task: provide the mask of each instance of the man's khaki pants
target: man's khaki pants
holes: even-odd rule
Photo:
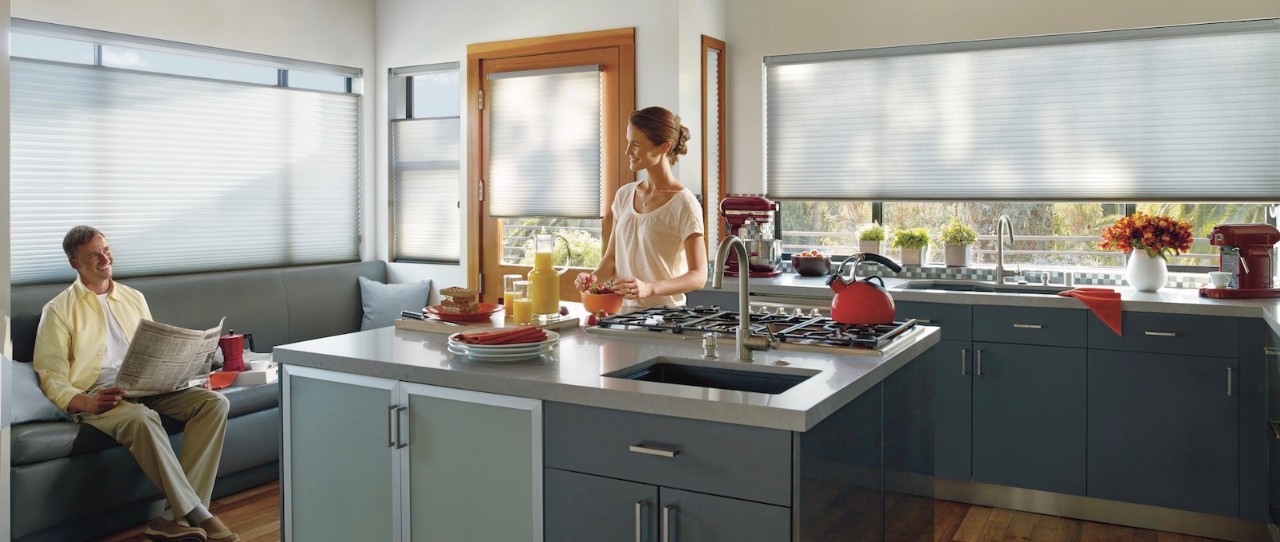
[[[199,504],[207,506],[210,500],[223,446],[229,402],[221,393],[201,388],[190,388],[176,392],[123,401],[109,411],[96,415],[85,414],[78,417],[79,421],[99,429],[129,449],[148,478],[162,490],[177,518],[185,516]],[[180,454],[175,455],[158,414],[164,414],[186,424]]]

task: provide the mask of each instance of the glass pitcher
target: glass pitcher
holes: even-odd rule
[[[535,243],[534,266],[527,276],[531,289],[530,296],[533,306],[533,313],[537,315],[550,315],[559,313],[560,291],[560,276],[567,272],[571,258],[571,249],[566,238],[560,235],[543,232],[535,235]],[[553,267],[553,257],[556,239],[563,241],[566,249],[566,256],[565,265],[558,270]]]

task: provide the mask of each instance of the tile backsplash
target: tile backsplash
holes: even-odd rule
[[[859,265],[858,271],[859,277],[874,274],[882,276],[909,279],[931,279],[995,281],[995,268],[977,267],[903,266],[903,271],[896,274],[877,264],[865,262]],[[1027,270],[1021,273],[1029,284],[1042,284],[1042,273],[1048,273],[1050,284],[1063,285],[1066,273],[1071,272],[1074,286],[1103,286],[1114,287],[1127,285],[1124,270],[1104,271],[1094,269],[1085,271],[1043,270]],[[1207,276],[1203,273],[1185,273],[1169,272],[1165,288],[1198,288],[1207,286]],[[784,271],[790,272],[790,262],[784,262]]]

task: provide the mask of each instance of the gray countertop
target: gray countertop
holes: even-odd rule
[[[589,333],[584,327],[561,331],[558,347],[540,360],[509,364],[481,363],[447,351],[447,335],[389,328],[382,328],[275,347],[274,360],[284,365],[303,366],[403,381],[606,408],[795,431],[808,430],[938,342],[941,333],[936,327],[916,326],[881,352],[863,350],[853,354],[788,350],[755,351],[753,363],[729,361],[736,353],[732,337],[719,338],[720,360],[701,360],[701,338],[639,332],[635,338]],[[769,372],[799,372],[814,375],[793,388],[776,395],[620,379],[600,376],[661,356],[683,358],[687,363]],[[785,360],[785,367],[774,364]]]

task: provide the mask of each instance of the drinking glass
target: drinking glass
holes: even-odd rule
[[[533,308],[532,300],[529,296],[530,281],[524,280],[514,281],[512,312],[513,316],[513,323],[520,325],[524,325],[532,323]]]
[[[517,281],[523,280],[523,276],[519,274],[505,274],[503,277],[504,306],[506,310],[506,318],[511,319],[514,315],[515,283]]]

